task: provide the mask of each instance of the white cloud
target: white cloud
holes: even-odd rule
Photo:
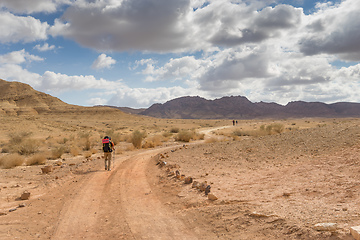
[[[5,43],[28,42],[32,42],[38,40],[43,40],[47,39],[47,30],[49,26],[46,22],[44,23],[30,16],[26,17],[16,16],[10,13],[6,12],[0,12],[0,43]]]
[[[38,56],[29,54],[29,53],[24,50],[26,49],[23,49],[19,51],[14,51],[7,54],[1,55],[0,56],[0,64],[21,64],[26,62],[37,61],[43,61],[44,59]]]
[[[100,54],[97,59],[93,62],[92,67],[94,69],[100,69],[109,68],[116,63],[116,60],[108,56],[105,55],[107,54]]]
[[[20,13],[31,13],[29,14],[36,12],[47,12],[49,13],[57,11],[59,5],[66,4],[71,4],[71,0],[0,0],[0,8],[6,8],[11,11],[13,12]]]
[[[41,46],[40,44],[37,45],[33,48],[36,49],[42,52],[47,51],[49,51],[55,49],[55,45],[50,45],[47,43],[45,43],[45,44]]]
[[[167,88],[163,87],[155,88],[134,88],[124,87],[117,89],[117,92],[108,102],[109,105],[132,107],[137,108],[148,107],[154,103],[162,103],[178,97],[191,95],[203,93],[196,89],[177,87],[171,87]]]
[[[359,43],[360,35],[360,17],[359,13],[360,9],[360,2],[357,0],[348,0],[340,2],[342,3],[334,6],[332,5],[321,5],[320,11],[309,17],[308,29],[310,32],[302,37],[299,42],[301,50],[305,55],[312,55],[324,53],[333,55],[337,55],[340,59],[352,61],[360,61],[360,47]]]

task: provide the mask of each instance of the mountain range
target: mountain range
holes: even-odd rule
[[[90,109],[101,109],[110,107],[118,109],[126,113],[144,115],[158,118],[179,119],[243,119],[266,118],[292,118],[315,117],[337,118],[340,117],[360,117],[360,103],[341,102],[330,104],[319,102],[309,102],[299,101],[289,102],[286,106],[275,103],[258,102],[254,103],[250,101],[244,96],[230,96],[212,100],[208,100],[198,96],[190,96],[177,98],[169,101],[162,104],[158,103],[153,105],[146,109],[136,109],[125,107],[106,106],[86,107],[82,107],[65,103],[59,99],[52,96],[35,90],[30,86],[26,84],[17,82],[11,82],[0,79],[0,114],[11,115],[34,114],[40,114],[50,112],[57,113],[76,111],[82,111]]]

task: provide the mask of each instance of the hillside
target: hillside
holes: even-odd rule
[[[253,103],[245,97],[239,96],[232,96],[213,100],[209,100],[199,97],[183,97],[172,100],[162,104],[155,104],[139,114],[160,118],[179,119],[234,119],[272,118],[293,118],[314,117],[360,117],[360,103],[349,103],[343,102],[341,103],[327,104],[319,102],[310,102],[298,101],[290,102],[285,106],[275,103],[267,103],[263,102]]]
[[[0,79],[0,113],[3,114],[10,115],[37,114],[50,111],[58,111],[63,110],[66,108],[75,108],[77,107],[65,103],[59,99],[46,94],[35,90],[30,86],[26,84],[18,82],[10,82]]]

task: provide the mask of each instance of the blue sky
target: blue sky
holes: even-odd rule
[[[0,78],[9,81],[17,81],[29,84],[35,89],[59,98],[67,103],[85,106],[108,105],[137,108],[150,106],[155,103],[162,103],[181,96],[200,96],[208,99],[241,95],[254,102],[264,101],[285,104],[292,101],[351,102],[360,102],[360,13],[360,0],[317,1],[303,0],[86,0],[0,0]]]

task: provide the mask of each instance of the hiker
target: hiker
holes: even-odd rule
[[[235,120],[233,120],[233,126],[235,126]]]
[[[111,171],[111,162],[112,152],[114,149],[114,143],[112,142],[110,137],[107,136],[106,135],[102,141],[104,154],[105,164],[105,170]]]

